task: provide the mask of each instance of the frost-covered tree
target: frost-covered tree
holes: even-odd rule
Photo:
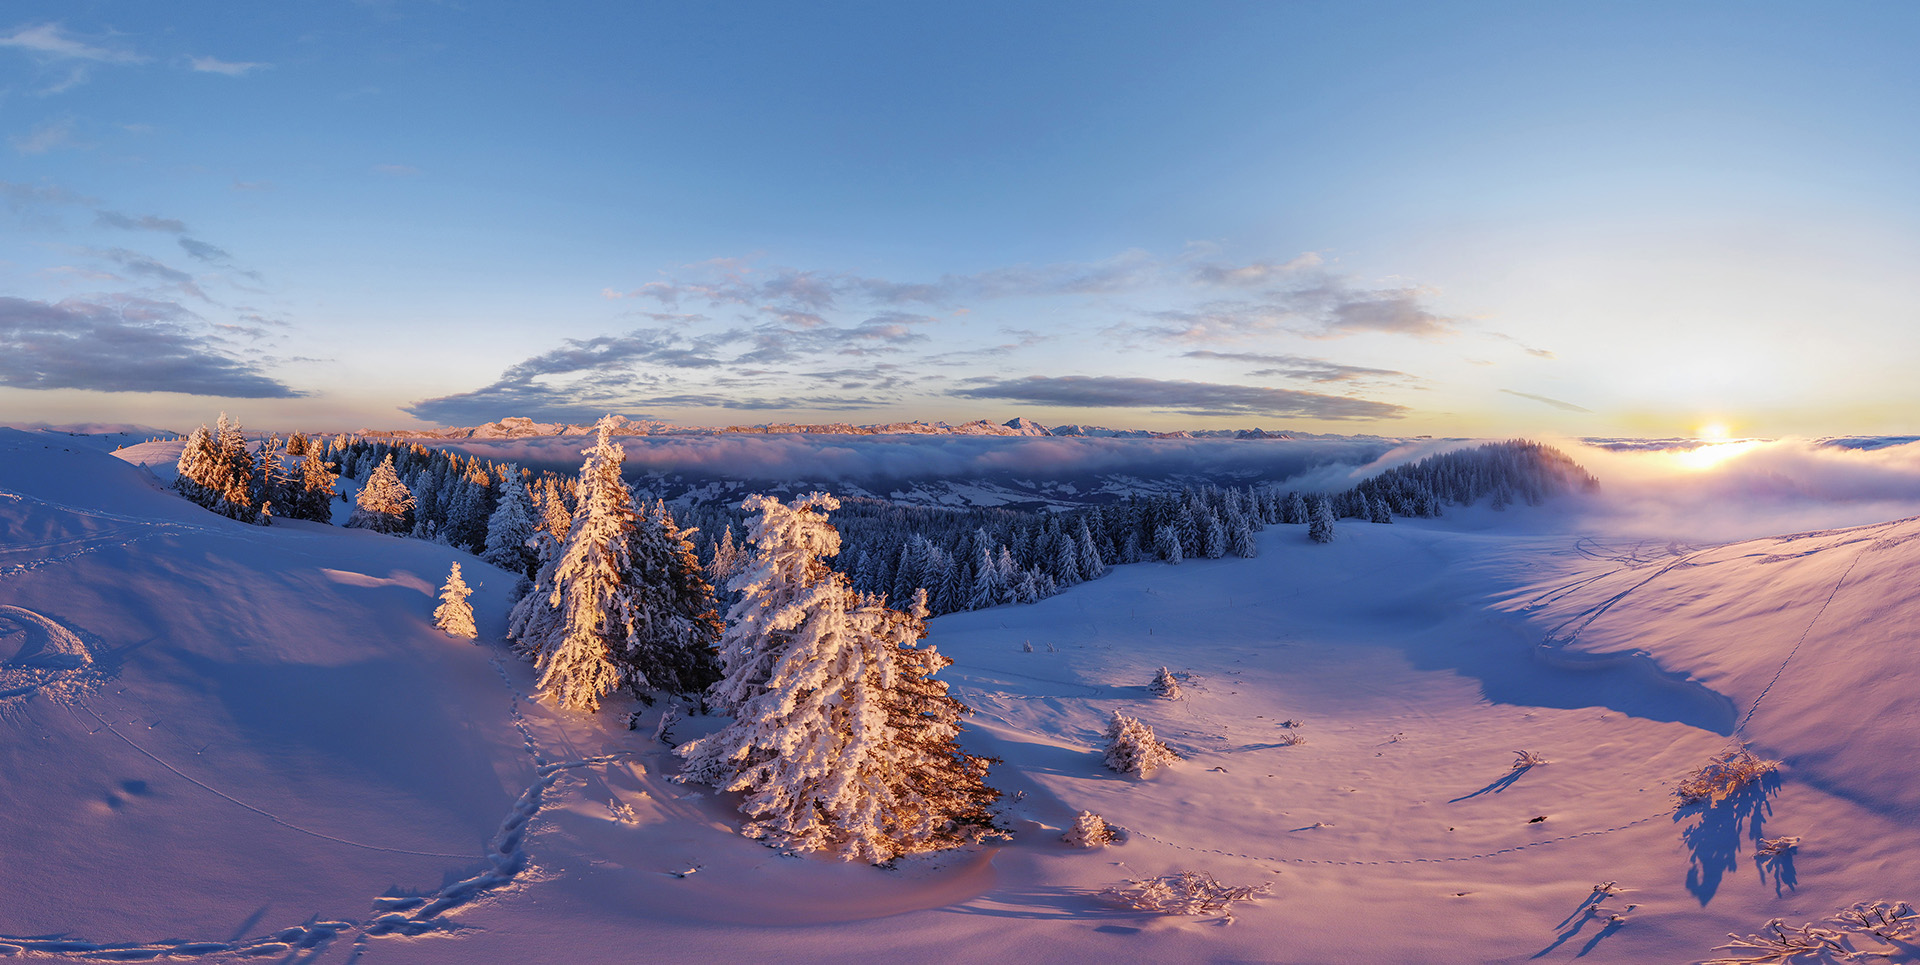
[[[1163,666],[1158,671],[1149,689],[1156,696],[1169,699],[1177,699],[1183,696],[1183,692],[1178,681],[1168,668]]]
[[[446,582],[441,589],[440,598],[441,602],[434,612],[435,626],[453,636],[472,639],[478,636],[473,611],[468,599],[471,591],[462,578],[460,563],[453,562]]]
[[[1089,849],[1103,847],[1111,843],[1116,836],[1113,828],[1100,816],[1090,811],[1079,811],[1072,828],[1071,826],[1061,839],[1071,847]]]
[[[336,494],[335,485],[338,477],[322,456],[322,446],[317,443],[310,443],[304,448],[297,493],[292,496],[292,517],[330,524],[332,517],[332,502]]]
[[[1077,539],[1079,559],[1079,570],[1083,579],[1092,580],[1102,577],[1106,571],[1105,563],[1091,533],[1087,522],[1083,519],[1079,524]]]
[[[534,548],[536,532],[533,506],[517,466],[508,465],[499,502],[487,523],[485,545],[480,557],[485,561],[500,568],[531,578],[536,574],[539,561]]]
[[[565,709],[597,710],[601,699],[621,684],[625,674],[616,656],[626,651],[636,607],[629,538],[637,526],[630,495],[619,474],[625,451],[610,440],[611,421],[602,419],[595,445],[583,451],[577,505],[564,540],[544,561],[534,588],[516,604],[510,615],[509,636],[541,672],[539,689]]]
[[[702,692],[720,677],[715,647],[723,628],[716,606],[714,591],[704,574],[688,533],[681,530],[663,504],[657,501],[638,517],[629,545],[632,562],[633,603],[628,640],[618,659],[628,668],[629,682],[636,686],[686,694]]]
[[[1226,554],[1228,547],[1228,535],[1226,527],[1217,515],[1209,512],[1202,527],[1201,538],[1201,555],[1208,559],[1220,559]]]
[[[1235,556],[1243,558],[1252,558],[1258,555],[1258,546],[1254,536],[1254,526],[1249,515],[1236,513],[1228,519],[1228,552]]]
[[[744,794],[745,833],[778,847],[875,862],[972,839],[984,832],[991,795],[982,782],[986,761],[961,754],[951,743],[961,709],[929,675],[946,663],[931,650],[911,646],[923,632],[924,594],[916,594],[915,612],[903,614],[853,591],[846,577],[827,568],[823,558],[839,553],[840,537],[824,515],[840,505],[830,494],[813,493],[786,504],[761,494],[746,499],[752,556],[732,584],[738,595],[720,648],[725,677],[710,690],[714,703],[734,716],[731,724],[678,750],[687,763],[681,778]]]
[[[1309,514],[1309,537],[1312,541],[1322,543],[1331,542],[1334,537],[1334,513],[1331,500],[1324,495],[1319,495],[1314,498]]]
[[[1307,524],[1309,520],[1309,512],[1304,497],[1298,492],[1289,492],[1285,499],[1281,522],[1287,524]]]
[[[1154,549],[1156,557],[1168,563],[1177,564],[1181,563],[1184,557],[1179,528],[1171,524],[1160,526],[1154,533]]]
[[[356,500],[356,508],[345,526],[352,528],[364,528],[383,533],[404,535],[413,528],[414,503],[412,494],[406,485],[401,482],[394,467],[393,457],[390,453],[371,473]]]
[[[1371,523],[1380,524],[1391,524],[1393,520],[1390,504],[1385,496],[1377,495],[1368,503],[1368,518]]]
[[[243,522],[265,524],[270,521],[255,480],[255,462],[247,447],[243,430],[221,412],[215,430],[210,432],[204,424],[189,435],[177,465],[176,490],[191,500],[215,512]]]
[[[1108,742],[1104,759],[1107,767],[1118,772],[1149,776],[1160,767],[1179,760],[1178,755],[1157,739],[1150,726],[1135,718],[1116,710],[1105,733]]]
[[[735,539],[733,527],[730,523],[725,528],[721,538],[714,547],[709,573],[715,584],[723,586],[737,573],[744,564],[744,558]]]

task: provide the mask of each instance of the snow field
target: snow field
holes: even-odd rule
[[[784,855],[740,836],[734,800],[669,780],[679,764],[654,736],[666,706],[648,708],[628,731],[625,700],[589,717],[529,700],[534,671],[499,648],[511,578],[462,554],[421,542],[283,521],[263,530],[218,518],[155,488],[125,463],[0,432],[0,606],[0,627],[0,664],[64,632],[83,643],[101,680],[72,703],[37,692],[1,709],[0,952],[34,960],[275,956],[303,962],[629,961],[843,961],[853,956],[923,961],[1641,962],[1706,960],[1729,933],[1821,919],[1854,901],[1913,896],[1920,837],[1910,827],[1920,779],[1903,743],[1914,716],[1908,638],[1920,523],[1703,547],[1609,539],[1516,511],[1378,526],[1342,520],[1332,544],[1309,545],[1302,526],[1267,529],[1257,559],[1133,565],[1044,602],[936,618],[927,641],[958,661],[940,675],[977,711],[962,738],[970,752],[996,754],[1011,843],[902,861],[894,871]],[[1101,896],[1120,882],[1191,869],[1272,892],[1219,918],[1145,916]],[[1786,761],[1778,782],[1721,806],[1675,811],[1673,785],[1725,747],[1737,727],[1758,753]],[[1186,758],[1142,780],[1105,769],[1101,735],[1115,709],[1140,718]],[[433,594],[457,559],[473,587],[478,646],[432,629]],[[1123,843],[1084,851],[1059,839],[1081,809],[1126,829]],[[1759,837],[1800,836],[1800,847],[1762,863],[1754,855]],[[1181,698],[1155,698],[1148,688],[1161,665],[1180,675]],[[721,723],[693,715],[670,724],[679,744]],[[1514,771],[1518,749],[1550,762]]]

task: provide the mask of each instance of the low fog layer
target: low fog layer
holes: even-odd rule
[[[1582,511],[1617,531],[1624,527],[1649,536],[1718,541],[1850,526],[1920,515],[1920,444],[1908,443],[1866,448],[1802,439],[1722,443],[1687,450],[1624,451],[1564,441],[1557,444],[1601,480],[1601,492],[1581,505]]]
[[[866,484],[1010,477],[1045,481],[1119,475],[1149,478],[1192,476],[1229,480],[1282,482],[1299,489],[1344,489],[1382,469],[1433,452],[1468,444],[1460,440],[1405,442],[1374,437],[1303,440],[1140,439],[1085,437],[859,436],[795,435],[637,436],[621,438],[629,476],[662,472],[721,479],[780,482],[799,480]],[[538,437],[512,440],[463,440],[435,445],[529,468],[577,471],[585,441],[579,437]]]

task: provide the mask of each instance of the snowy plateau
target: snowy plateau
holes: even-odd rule
[[[988,756],[1007,840],[875,866],[784,854],[742,836],[732,796],[677,782],[672,747],[717,725],[615,698],[596,715],[563,711],[533,697],[535,672],[502,643],[516,577],[447,546],[293,519],[252,527],[210,513],[164,489],[135,456],[50,433],[0,429],[0,955],[29,961],[522,962],[1483,962],[1920,961],[1913,922],[1828,921],[1855,903],[1920,899],[1920,766],[1914,748],[1920,519],[1895,517],[1916,491],[1908,444],[1800,454],[1815,470],[1871,465],[1813,527],[1755,528],[1808,517],[1777,501],[1748,513],[1728,500],[1764,500],[1740,480],[1659,510],[1608,471],[1649,454],[1577,452],[1602,479],[1602,494],[1495,512],[1484,505],[1382,525],[1342,519],[1332,543],[1309,543],[1303,525],[1265,527],[1255,557],[1127,565],[1048,599],[935,617],[926,642],[956,662],[939,674],[972,709],[960,742]],[[1191,871],[1256,892],[1220,911],[1167,916],[1115,899],[1130,883]],[[1104,734],[1117,711],[1146,723],[1180,759],[1142,776],[1107,769]],[[1741,742],[1779,768],[1730,793],[1684,804],[1680,785]],[[472,588],[477,640],[434,629],[435,592],[455,562]],[[1077,847],[1062,840],[1085,811],[1116,829],[1104,847]],[[1019,445],[1116,445],[1118,440],[1008,437]]]

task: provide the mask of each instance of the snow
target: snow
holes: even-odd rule
[[[590,717],[531,700],[535,672],[501,643],[514,576],[440,545],[294,521],[250,527],[193,507],[126,462],[37,433],[0,431],[0,666],[95,674],[69,691],[0,697],[0,951],[36,960],[135,958],[403,962],[686,960],[1489,962],[1707,960],[1727,936],[1822,920],[1855,902],[1915,897],[1920,771],[1911,754],[1920,519],[1714,545],[1633,535],[1621,516],[1553,506],[1376,525],[1342,519],[1331,544],[1312,545],[1299,525],[1259,533],[1259,557],[1129,566],[1041,602],[934,619],[928,641],[957,662],[939,675],[976,711],[961,738],[970,753],[993,755],[1011,842],[904,860],[893,870],[781,854],[738,834],[737,798],[676,783],[673,748],[723,723],[697,714],[663,723],[664,701],[627,729],[625,697]],[[1105,891],[1188,871],[1267,892],[1218,915],[1161,916],[1122,906]],[[1677,809],[1676,786],[1738,738],[1782,766],[1775,779],[1713,806]],[[1106,769],[1103,734],[1115,710],[1142,719],[1183,758],[1141,780]],[[434,591],[456,561],[472,586],[479,641],[456,640],[433,628]],[[1080,849],[1061,839],[1085,810],[1123,831],[1107,848]],[[1180,677],[1181,699],[1156,699],[1148,687],[1162,665]],[[1798,845],[1759,856],[1763,840],[1798,839]],[[1552,762],[1516,770],[1518,749]]]

